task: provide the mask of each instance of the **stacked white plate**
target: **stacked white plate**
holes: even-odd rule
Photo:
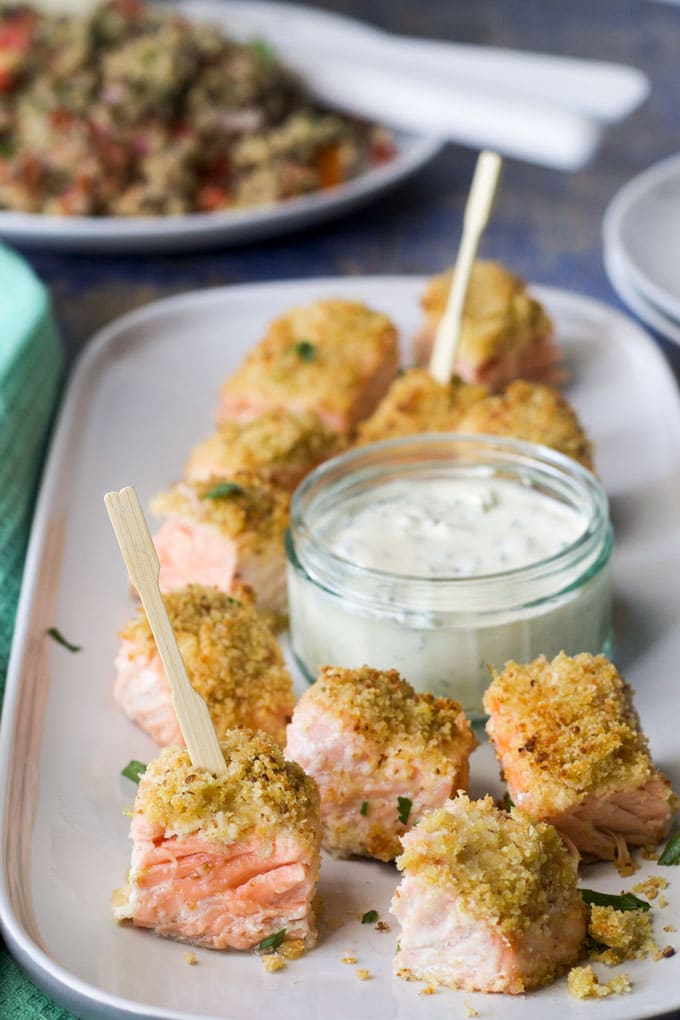
[[[623,301],[650,327],[668,339],[680,343],[680,153],[650,167],[627,183],[616,195],[606,211],[603,226],[605,267],[612,284]]]

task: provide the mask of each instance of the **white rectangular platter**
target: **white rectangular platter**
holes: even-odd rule
[[[625,967],[633,983],[632,994],[591,1003],[569,999],[564,981],[522,997],[472,995],[443,990],[429,996],[391,974],[391,962],[398,933],[388,906],[398,878],[395,868],[373,862],[324,860],[320,886],[323,909],[319,947],[280,973],[268,974],[256,955],[198,950],[196,966],[186,966],[183,946],[112,923],[109,904],[111,891],[123,882],[129,860],[128,821],[123,814],[136,790],[119,772],[128,759],[149,760],[155,745],[116,710],[111,693],[118,631],[132,613],[125,575],[101,499],[107,490],[134,483],[143,502],[180,475],[190,447],[211,431],[218,384],[234,369],[273,317],[292,305],[328,296],[354,297],[390,314],[401,328],[406,361],[408,341],[418,323],[422,279],[378,276],[223,288],[169,299],[127,316],[105,329],[89,346],[75,371],[62,409],[37,508],[17,624],[0,737],[2,857],[0,917],[11,950],[39,984],[81,1017],[161,1017],[173,1020],[290,1020],[323,1014],[325,1020],[441,1020],[463,1015],[466,1001],[483,1017],[542,1020],[549,1015],[617,1020],[657,1016],[680,1007],[680,954],[658,962],[634,961]],[[554,289],[535,289],[553,316],[572,379],[567,392],[595,442],[598,470],[610,496],[616,535],[614,559],[616,661],[637,689],[637,703],[656,760],[680,790],[680,747],[676,684],[680,657],[680,406],[674,381],[652,340],[632,321],[596,302]],[[644,863],[635,878],[622,880],[609,865],[584,868],[584,885],[608,891],[627,889],[648,874],[662,874],[671,881],[667,907],[655,910],[656,934],[662,945],[680,938],[661,929],[680,919],[680,870]],[[476,751],[471,764],[473,795],[503,792],[489,745]],[[74,655],[44,635],[54,625],[83,650]],[[357,918],[371,908],[394,928],[381,933]],[[368,968],[371,978],[360,982],[354,968]],[[357,964],[340,962],[349,950]]]

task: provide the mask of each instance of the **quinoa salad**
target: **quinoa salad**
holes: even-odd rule
[[[323,108],[308,95],[302,82],[278,61],[271,47],[261,39],[237,43],[214,25],[192,23],[179,14],[144,5],[138,0],[110,0],[82,17],[56,16],[0,0],[0,209],[65,216],[170,216],[262,205],[332,187],[392,158],[396,149],[387,129]]]

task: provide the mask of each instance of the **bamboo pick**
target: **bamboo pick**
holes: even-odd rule
[[[129,486],[118,491],[105,494],[104,501],[131,581],[140,595],[171,689],[174,708],[193,766],[205,768],[214,775],[226,774],[226,764],[205,701],[192,687],[175,637],[159,587],[159,562],[137,494],[133,487]]]
[[[501,157],[495,152],[483,150],[478,158],[464,214],[463,230],[451,287],[445,311],[438,327],[429,364],[429,373],[439,382],[445,385],[449,382],[454,371],[456,355],[461,329],[464,305],[472,269],[483,231],[487,224],[494,199],[502,163]]]

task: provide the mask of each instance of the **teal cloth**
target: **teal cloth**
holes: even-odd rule
[[[52,316],[47,292],[22,259],[0,246],[0,693],[4,692],[4,683],[37,481],[42,461],[45,443],[61,379],[63,355]]]
[[[36,488],[53,413],[59,391],[63,365],[63,353],[52,316],[48,293],[19,256],[0,246],[0,699],[3,694],[11,641]],[[0,1019],[5,1020],[69,1020],[70,1014],[50,1001],[33,985],[0,942]]]

